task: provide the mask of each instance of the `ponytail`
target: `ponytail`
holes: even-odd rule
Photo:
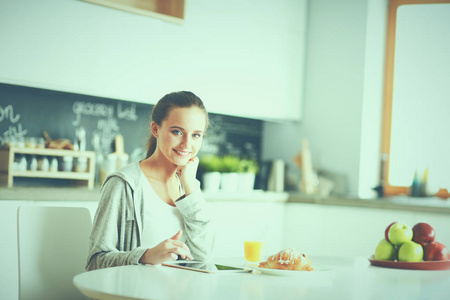
[[[157,140],[152,133],[148,141],[147,146],[147,153],[145,158],[148,158],[155,152],[156,148]]]

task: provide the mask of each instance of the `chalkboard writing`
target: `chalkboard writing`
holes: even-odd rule
[[[5,122],[6,128],[0,137],[0,144],[4,144],[9,137],[18,138],[26,136],[28,132],[27,130],[22,128],[22,123],[19,123],[20,119],[20,114],[14,114],[14,107],[10,104],[4,107],[0,104],[0,123]]]
[[[0,83],[0,144],[4,144],[8,137],[42,137],[42,131],[46,131],[52,139],[65,138],[75,142],[77,130],[82,127],[86,130],[86,150],[94,150],[95,140],[99,139],[100,149],[103,155],[114,151],[113,141],[116,135],[120,134],[124,136],[125,152],[130,155],[134,152],[144,152],[150,132],[149,127],[153,105],[71,93]],[[203,146],[200,154],[213,153],[221,155],[232,154],[260,159],[262,127],[262,121],[216,114],[210,114],[211,126],[205,137]]]
[[[72,110],[75,115],[75,120],[72,121],[72,126],[77,127],[82,126],[82,119],[88,117],[97,117],[97,125],[93,133],[99,135],[99,145],[102,153],[108,153],[110,149],[110,145],[115,136],[121,133],[119,122],[121,120],[134,121],[138,121],[139,117],[136,112],[136,103],[126,103],[118,102],[115,104],[94,103],[90,102],[77,101],[72,104]]]
[[[98,150],[105,154],[115,151],[113,142],[115,137],[120,134],[124,136],[125,146],[125,152],[130,154],[137,149],[144,149],[149,135],[148,128],[152,105],[117,100],[91,96],[6,84],[0,84],[0,143],[4,144],[9,137],[43,137],[42,131],[46,131],[52,139],[64,138],[75,142],[77,130],[82,127],[86,130],[86,150]],[[94,136],[99,136],[99,149],[94,149],[93,140]]]

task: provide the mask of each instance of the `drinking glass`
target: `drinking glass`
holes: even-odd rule
[[[256,226],[249,227],[244,240],[244,249],[245,265],[254,267],[258,267],[259,263],[264,260],[264,252],[266,243],[267,227],[266,225],[254,225]]]

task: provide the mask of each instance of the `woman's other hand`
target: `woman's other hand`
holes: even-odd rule
[[[194,259],[191,254],[189,249],[185,243],[179,240],[182,234],[182,230],[179,230],[174,236],[169,239],[164,240],[159,244],[153,248],[147,249],[143,256],[142,256],[138,262],[148,264],[157,265],[169,260],[177,260],[179,254],[180,258],[192,260]]]
[[[188,195],[195,191],[195,190],[200,188],[199,184],[196,178],[196,175],[199,163],[199,158],[197,157],[192,157],[185,166],[179,166],[177,171],[184,189],[185,190],[185,194]]]

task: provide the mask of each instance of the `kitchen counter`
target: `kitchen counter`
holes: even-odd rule
[[[0,190],[0,200],[19,200],[42,201],[98,201],[100,198],[100,188],[95,188],[91,190],[85,187],[17,187],[9,188],[1,185]]]
[[[85,187],[20,187],[8,188],[3,185],[0,189],[0,200],[20,200],[43,201],[100,201],[100,189],[98,186],[92,190],[90,190]],[[289,194],[285,192],[281,193],[260,191],[251,191],[249,192],[203,192],[206,201],[211,202],[221,202],[225,201],[242,202],[286,202],[289,198]]]
[[[415,198],[403,196],[385,198],[375,199],[364,199],[340,197],[319,197],[297,193],[291,193],[289,197],[289,202],[340,206],[362,207],[397,210],[402,210],[422,212],[428,212],[445,213],[450,214],[450,199],[445,200],[435,197],[419,198]]]
[[[425,198],[396,197],[377,199],[364,199],[341,197],[320,197],[296,193],[282,193],[259,191],[251,192],[238,192],[233,193],[225,192],[204,192],[205,199],[209,202],[279,202],[300,203],[341,206],[360,207],[423,212],[429,212],[450,214],[450,200],[443,200],[435,197]],[[100,190],[99,186],[90,191],[85,187],[66,187],[62,188],[42,187],[19,187],[9,188],[2,186],[0,189],[0,200],[22,200],[45,201],[99,201],[100,197]]]

